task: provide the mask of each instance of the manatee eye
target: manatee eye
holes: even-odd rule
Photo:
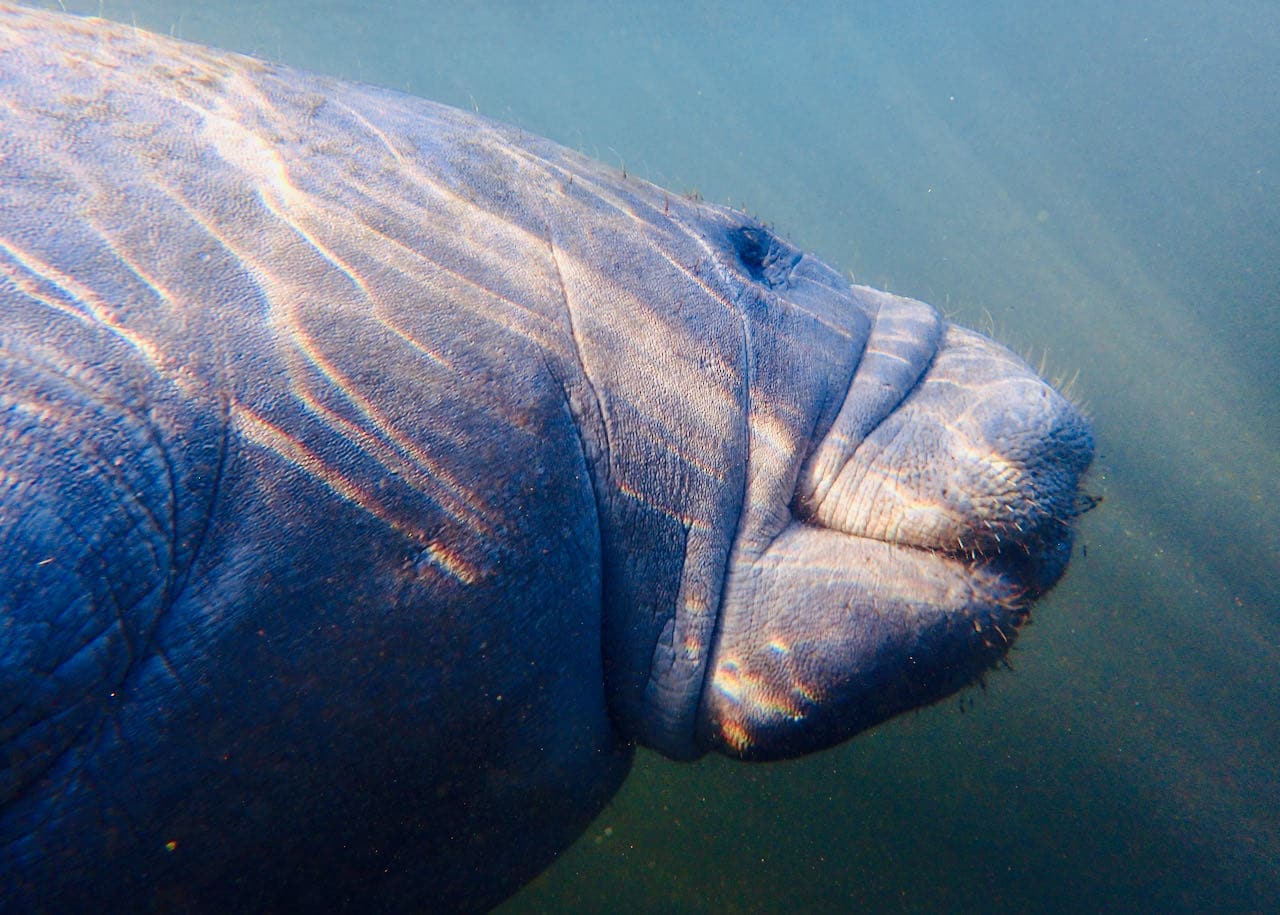
[[[729,231],[728,238],[733,251],[742,267],[754,281],[774,289],[786,283],[791,270],[803,255],[799,250],[779,239],[761,226],[745,225]]]

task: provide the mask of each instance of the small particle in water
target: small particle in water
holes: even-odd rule
[[[1036,213],[1035,219],[1038,223],[1042,224],[1048,221],[1050,217],[1049,211],[1042,209]]]
[[[169,840],[164,844],[165,849],[169,852],[175,852],[178,844],[175,840]]]

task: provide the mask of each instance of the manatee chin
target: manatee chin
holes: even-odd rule
[[[854,293],[877,319],[838,417],[800,469],[787,523],[771,542],[738,547],[731,559],[714,654],[710,660],[697,729],[701,746],[746,759],[791,757],[834,744],[908,709],[934,702],[964,687],[1002,658],[1029,615],[1030,604],[1058,581],[1071,554],[1072,522],[1082,507],[1077,487],[1092,458],[1093,441],[1086,419],[1015,355],[982,335],[948,324],[928,305],[855,286]]]

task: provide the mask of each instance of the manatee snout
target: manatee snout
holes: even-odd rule
[[[1079,484],[1093,457],[1093,440],[1087,418],[1016,355],[983,335],[947,323],[928,305],[860,289],[863,298],[874,298],[879,315],[839,416],[802,467],[791,508],[792,522],[761,556],[739,557],[730,572],[719,641],[702,710],[701,739],[732,755],[756,759],[792,756],[827,746],[908,709],[938,700],[972,682],[1005,654],[1034,601],[1060,579],[1070,555],[1073,521],[1082,508]]]
[[[819,500],[797,500],[801,520],[851,535],[940,554],[971,563],[993,562],[1006,569],[1030,598],[1053,586],[1066,566],[1059,558],[1069,551],[1079,480],[1092,459],[1093,443],[1089,427],[1079,410],[1006,348],[976,332],[948,324],[936,355],[905,399],[850,451]]]

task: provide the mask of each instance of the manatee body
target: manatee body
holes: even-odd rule
[[[636,743],[684,760],[712,751],[761,760],[812,751],[965,686],[1002,656],[1031,605],[1063,572],[1092,439],[1085,419],[1013,354],[921,303],[860,287],[740,213],[675,196],[509,127],[393,92],[348,84],[98,21],[6,8],[0,11],[0,863],[6,910],[478,909],[498,901],[536,873],[581,832],[624,779]]]

